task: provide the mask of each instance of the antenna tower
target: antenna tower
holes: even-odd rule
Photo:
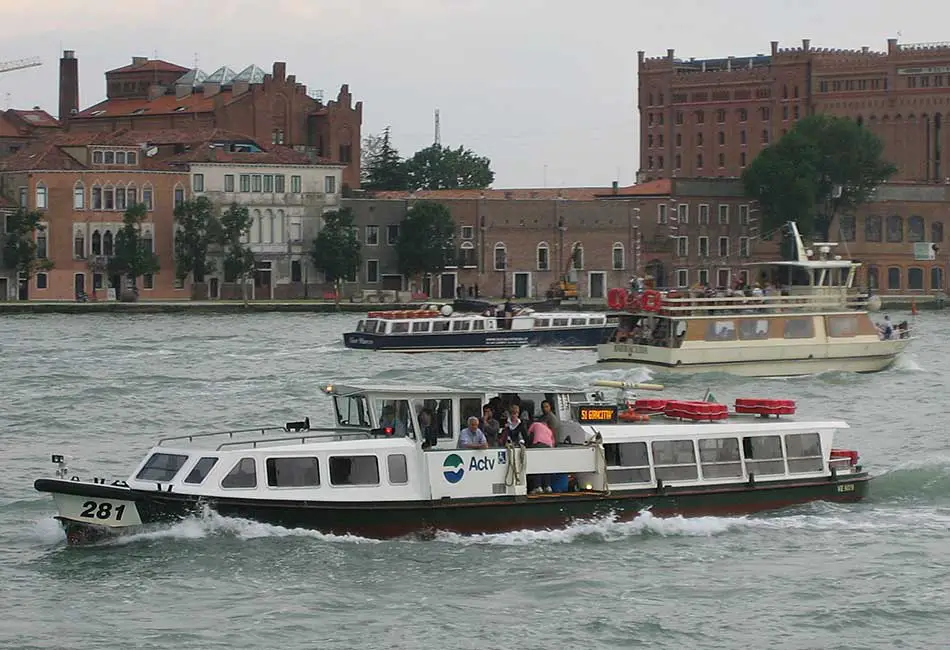
[[[435,109],[434,114],[434,144],[437,146],[441,146],[440,119],[440,114],[439,109]]]

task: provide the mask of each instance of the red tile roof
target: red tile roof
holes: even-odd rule
[[[24,110],[10,109],[8,112],[18,117],[31,126],[38,128],[58,128],[60,125],[59,121],[54,118],[48,113],[42,109]]]
[[[179,72],[183,74],[189,69],[163,60],[153,59],[155,60],[147,60],[139,64],[133,63],[106,72],[106,74],[112,74],[130,72],[139,72],[143,71],[152,72]]]
[[[664,196],[672,194],[672,182],[669,178],[656,180],[620,188],[615,193],[611,188],[597,194],[597,198],[624,197],[653,196]]]
[[[214,109],[215,96],[207,97],[199,93],[189,95],[179,99],[175,94],[165,94],[150,100],[146,98],[131,98],[107,99],[80,112],[72,119],[93,118],[106,118],[136,114],[151,115],[157,115],[177,113],[209,113]],[[227,104],[231,97],[230,90],[219,93]]]
[[[514,188],[510,189],[484,189],[420,190],[413,193],[402,191],[382,191],[370,193],[373,198],[405,200],[411,198],[437,200],[481,199],[492,200],[552,200],[559,197],[565,200],[593,200],[597,195],[609,192],[609,188]]]
[[[232,152],[226,151],[219,147],[199,146],[187,152],[168,159],[170,164],[195,163],[215,163],[297,165],[311,165],[315,164],[334,165],[343,168],[345,164],[335,163],[328,159],[311,159],[306,155],[286,146],[273,145],[260,152]]]

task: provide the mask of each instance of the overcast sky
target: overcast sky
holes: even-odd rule
[[[332,98],[344,82],[364,105],[363,134],[391,125],[396,145],[405,156],[433,142],[433,110],[440,108],[442,144],[467,146],[491,158],[498,187],[542,187],[605,185],[616,179],[631,184],[637,171],[636,50],[659,57],[672,47],[684,58],[768,53],[771,39],[791,47],[810,37],[813,46],[885,50],[888,36],[909,42],[950,40],[949,6],[932,0],[758,0],[666,0],[332,0],[141,0],[111,3],[86,0],[49,0],[43,5],[3,1],[0,61],[40,55],[44,66],[0,75],[0,106],[23,108],[39,105],[55,115],[57,108],[58,60],[63,49],[75,49],[80,64],[80,107],[85,108],[105,98],[104,71],[129,63],[133,55],[154,56],[192,68],[196,59],[206,73],[226,64],[237,72],[253,62],[269,72],[274,60],[287,61],[287,73]]]

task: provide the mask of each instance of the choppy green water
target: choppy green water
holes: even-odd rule
[[[32,491],[33,478],[51,474],[50,452],[69,454],[71,469],[80,474],[125,476],[155,438],[175,432],[277,423],[310,415],[315,422],[327,421],[326,403],[317,390],[319,382],[366,379],[451,384],[502,381],[578,383],[600,377],[642,379],[652,375],[637,369],[603,371],[593,353],[521,350],[479,354],[382,355],[344,350],[339,340],[351,317],[273,314],[248,316],[30,316],[0,318],[0,615],[0,648],[519,648],[898,648],[950,648],[950,442],[946,403],[950,365],[946,316],[925,313],[918,322],[922,336],[894,369],[874,375],[831,374],[791,380],[744,379],[721,376],[663,379],[674,393],[697,397],[710,385],[721,400],[744,396],[785,396],[798,399],[800,417],[844,417],[854,428],[839,434],[838,445],[860,449],[863,463],[877,474],[870,501],[852,506],[818,504],[760,517],[659,520],[646,515],[631,523],[595,522],[556,532],[526,532],[471,538],[444,535],[435,541],[374,542],[288,530],[209,515],[99,549],[66,549],[49,497]]]

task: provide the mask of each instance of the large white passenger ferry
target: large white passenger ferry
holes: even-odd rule
[[[618,327],[609,341],[598,346],[598,361],[646,365],[673,372],[718,371],[747,376],[794,376],[829,371],[875,372],[888,368],[911,341],[907,322],[891,324],[887,319],[876,325],[869,312],[880,309],[880,298],[859,293],[854,287],[855,271],[861,264],[834,254],[834,242],[819,242],[807,249],[794,223],[787,224],[796,249],[796,260],[748,264],[750,281],[756,285],[737,290],[630,291],[611,288],[607,301],[613,310],[622,312]]]
[[[794,401],[739,397],[732,406],[708,401],[638,398],[630,389],[662,387],[601,381],[592,390],[503,388],[487,390],[394,386],[325,386],[325,393],[332,399],[334,426],[311,429],[309,419],[287,425],[170,437],[160,440],[124,480],[71,477],[63,456],[53,455],[57,477],[35,480],[35,489],[52,495],[69,543],[77,544],[173,522],[210,508],[219,513],[287,527],[381,538],[447,532],[478,533],[562,527],[579,520],[604,517],[632,518],[647,508],[656,516],[753,513],[818,500],[851,502],[866,497],[869,479],[855,452],[835,449],[834,434],[848,425],[839,420],[794,420]],[[502,418],[517,405],[522,418],[531,422],[545,401],[552,407],[544,419],[555,432],[555,447],[526,446],[523,441],[469,448],[459,435],[471,417],[485,416],[487,406]]]

